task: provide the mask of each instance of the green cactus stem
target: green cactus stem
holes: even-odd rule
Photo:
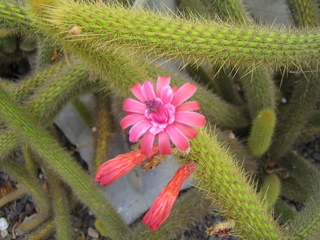
[[[19,163],[14,159],[10,158],[2,162],[2,164],[9,173],[16,178],[21,184],[25,185],[31,195],[35,200],[40,211],[37,215],[29,220],[22,223],[16,228],[17,233],[20,234],[26,233],[32,230],[41,224],[49,217],[50,209],[49,203],[49,199],[46,194],[42,188],[40,183],[38,179],[30,174],[21,163]]]
[[[27,236],[28,238],[28,240],[40,240],[47,239],[53,234],[55,227],[54,222],[52,221],[48,221],[50,222],[45,223],[38,228],[38,229]]]
[[[86,76],[89,74],[85,68],[79,64],[68,66],[61,62],[43,71],[21,84],[13,95],[19,101],[24,100],[37,89],[38,94],[33,96],[26,104],[29,112],[33,112],[36,118],[43,124],[47,126],[66,103],[71,98],[81,93],[88,91],[96,86],[96,84],[88,82]],[[17,136],[9,129],[5,129],[0,132],[0,155],[2,159],[17,145],[18,140]],[[54,80],[49,82],[40,88],[39,87],[45,79],[49,79],[52,75],[55,76]],[[43,91],[39,91],[39,89],[43,89]],[[57,95],[57,91],[61,93]],[[64,80],[69,78],[69,81]]]
[[[7,204],[8,203],[12,201],[20,198],[24,195],[28,193],[28,192],[25,186],[21,185],[22,184],[18,184],[17,183],[16,188],[13,192],[11,192],[0,198],[0,208]]]
[[[82,101],[80,98],[76,98],[72,100],[71,103],[73,107],[76,111],[84,123],[88,128],[91,128],[93,125],[93,120],[91,114],[92,116],[92,114],[88,108]]]
[[[29,78],[28,78],[19,85],[16,89],[14,93],[15,98],[19,101],[23,101],[32,94],[33,94],[36,89],[40,86],[48,79],[54,75],[56,73],[60,73],[65,66],[65,62],[61,61],[53,66],[37,73],[37,74]]]
[[[23,141],[28,142],[29,146],[43,159],[43,163],[54,170],[74,191],[75,195],[89,207],[95,215],[103,221],[103,223],[110,233],[110,237],[114,239],[122,239],[127,234],[129,230],[127,226],[111,205],[98,190],[96,184],[91,181],[87,175],[76,162],[74,162],[71,158],[49,135],[49,134],[36,124],[32,117],[28,116],[23,109],[19,108],[15,102],[11,99],[9,97],[2,87],[0,87],[0,112],[6,122]]]
[[[204,191],[204,195],[213,200],[218,207],[221,215],[236,222],[234,230],[234,234],[245,239],[284,239],[280,229],[277,225],[268,209],[266,203],[263,203],[260,197],[256,192],[252,182],[248,179],[238,163],[234,160],[232,155],[224,148],[215,135],[207,128],[199,129],[199,135],[192,141],[191,150],[187,157],[188,161],[192,160],[197,162],[198,169],[194,174],[194,178],[199,181],[197,187]]]
[[[46,120],[52,120],[67,102],[75,96],[88,92],[98,85],[94,82],[88,82],[89,73],[83,64],[78,63],[74,63],[70,65],[65,65],[60,71],[50,75],[50,81],[46,81],[42,86],[38,88],[29,100],[24,103],[28,106],[28,110],[32,112],[36,115],[38,119]]]
[[[4,26],[10,29],[12,29],[18,32],[27,31],[34,31],[35,29],[30,18],[27,15],[24,7],[21,5],[16,4],[8,2],[0,2],[0,9],[1,21],[0,19],[1,26]]]
[[[292,15],[292,17],[296,26],[302,27],[317,26],[320,22],[320,16],[319,3],[315,0],[289,0],[288,3],[290,11]]]
[[[38,175],[38,166],[34,158],[32,153],[27,145],[28,144],[21,144],[21,149],[24,159],[26,168],[32,176],[37,177]]]
[[[261,188],[260,187],[260,192],[262,196],[264,201],[266,201],[269,208],[270,209],[272,209],[279,197],[281,189],[281,183],[280,178],[276,175],[278,174],[272,173],[274,174],[269,174],[264,176],[263,182]]]
[[[274,207],[274,209],[275,215],[279,217],[282,221],[287,222],[293,219],[297,216],[297,211],[293,209],[293,207],[289,205],[286,201],[280,198],[279,198]]]
[[[54,213],[54,220],[56,231],[56,239],[71,240],[72,238],[72,229],[70,215],[70,204],[68,198],[67,190],[64,188],[63,184],[55,174],[51,170],[47,169],[46,172],[48,178],[49,184],[50,196],[52,197],[52,201]]]
[[[308,199],[305,203],[305,207],[293,220],[288,223],[290,235],[289,239],[298,240],[307,239],[314,240],[318,239],[320,232],[320,211],[318,210],[320,197],[320,176],[318,171],[310,164],[304,159],[293,152],[289,152],[279,163],[282,167],[286,167],[289,171],[296,176],[300,176],[300,179],[303,180],[303,186],[307,186],[305,188],[307,195]]]
[[[91,166],[91,173],[95,176],[97,169],[105,162],[107,158],[109,138],[112,134],[111,132],[112,130],[112,123],[110,111],[111,111],[110,102],[110,98],[108,95],[107,97],[105,93],[98,93],[97,92],[95,100],[96,99],[98,115],[97,117],[95,127],[96,125],[96,147],[95,158]]]
[[[253,122],[248,142],[249,151],[255,156],[260,156],[265,153],[268,149],[271,143],[271,140],[274,132],[276,121],[276,116],[274,111],[270,109],[263,109],[258,113]]]
[[[279,29],[272,27],[243,24],[203,21],[190,21],[176,17],[165,16],[148,11],[132,11],[123,7],[98,4],[91,5],[64,0],[63,4],[46,5],[46,0],[40,8],[38,3],[29,0],[31,8],[44,29],[56,38],[75,43],[85,40],[90,41],[93,48],[103,51],[110,44],[129,47],[137,51],[147,53],[154,56],[162,56],[172,59],[181,58],[187,63],[200,63],[206,60],[214,64],[232,64],[236,65],[240,63],[256,67],[262,64],[267,64],[273,67],[283,67],[297,68],[308,67],[319,62],[319,53],[320,35],[316,28],[306,31],[287,29]],[[71,30],[75,27],[80,30],[75,33]]]
[[[244,4],[243,5],[243,0],[227,0],[223,1],[219,0],[213,0],[212,3],[212,7],[211,7],[219,16],[221,18],[226,21],[230,21],[242,23],[247,23],[250,18],[250,16]]]
[[[319,92],[319,83],[320,79],[317,75],[317,73],[313,73],[308,75],[308,79],[305,78],[305,75],[300,74],[300,78],[294,85],[294,89],[291,98],[289,99],[288,110],[287,114],[284,119],[280,122],[276,128],[274,136],[274,140],[269,148],[270,160],[275,161],[284,155],[290,148],[300,134],[303,130],[305,125],[308,121],[315,106]]]
[[[247,102],[251,117],[254,119],[263,109],[275,110],[276,88],[270,72],[267,67],[261,67],[256,70],[242,77],[241,81]]]

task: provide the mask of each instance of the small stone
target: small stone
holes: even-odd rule
[[[1,230],[0,233],[1,239],[3,239],[7,237],[8,235],[8,231],[6,230]]]
[[[87,231],[88,236],[92,238],[97,239],[99,238],[99,234],[97,230],[91,227],[89,227]]]
[[[9,225],[6,219],[2,217],[1,219],[0,217],[0,231],[6,230],[7,229]]]

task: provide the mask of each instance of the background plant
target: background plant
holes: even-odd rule
[[[70,199],[59,198],[69,187],[75,197],[89,207],[98,219],[97,226],[103,234],[113,239],[167,239],[177,235],[181,229],[193,224],[193,220],[184,218],[188,214],[201,217],[209,202],[215,205],[222,216],[235,222],[232,233],[245,239],[316,239],[319,234],[319,174],[307,161],[293,152],[290,147],[309,136],[319,132],[319,112],[318,108],[319,78],[318,73],[320,42],[318,22],[319,16],[319,6],[316,0],[289,0],[288,4],[295,26],[279,27],[254,23],[241,0],[210,1],[180,0],[180,14],[162,14],[140,8],[131,9],[128,1],[103,3],[99,1],[75,1],[29,0],[25,2],[0,2],[2,59],[17,61],[34,50],[37,43],[37,58],[34,74],[18,84],[8,82],[3,79],[0,86],[0,118],[1,122],[0,143],[0,157],[3,167],[22,184],[37,203],[40,210],[36,218],[20,225],[16,230],[21,234],[32,232],[28,239],[40,239],[56,230],[57,239],[71,239],[69,214],[65,207],[72,208]],[[198,169],[194,176],[198,182],[196,186],[201,192],[191,191],[175,206],[176,210],[162,227],[156,232],[148,232],[140,225],[129,228],[99,191],[91,175],[84,171],[58,143],[51,126],[54,118],[67,102],[71,101],[89,126],[94,120],[98,127],[96,168],[106,156],[108,127],[112,119],[122,118],[119,108],[115,117],[110,114],[110,100],[103,97],[112,94],[120,105],[123,99],[130,96],[130,86],[161,75],[172,76],[172,86],[179,86],[188,81],[198,85],[198,90],[193,99],[200,103],[208,124],[192,142],[192,149],[188,155],[176,156],[183,162],[192,160],[198,163]],[[95,92],[99,103],[96,118],[92,119],[77,97],[88,92]],[[182,73],[159,64],[159,59],[178,60],[188,73]],[[44,194],[36,175],[36,167],[46,173],[49,186],[49,198]],[[11,151],[22,150],[25,161],[25,168],[11,157]],[[301,212],[294,211],[283,199],[295,200],[305,206]],[[12,192],[2,199],[2,205],[12,199]],[[286,222],[285,228],[280,227],[275,216]],[[50,212],[53,205],[54,217]]]

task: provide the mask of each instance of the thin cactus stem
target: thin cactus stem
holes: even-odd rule
[[[24,159],[26,168],[32,176],[37,177],[38,175],[38,166],[32,155],[32,154],[27,144],[22,144],[21,149]]]
[[[303,179],[304,183],[303,186],[309,186],[306,189],[308,195],[308,199],[305,203],[305,207],[293,220],[288,223],[290,235],[289,239],[295,239],[293,240],[303,239],[307,239],[314,240],[318,239],[319,235],[320,217],[320,211],[318,211],[320,195],[320,176],[318,171],[310,164],[304,159],[293,152],[289,152],[286,156],[281,162],[281,166],[286,167],[289,171],[294,173],[298,176]]]
[[[12,201],[20,198],[24,195],[28,193],[27,188],[23,186],[20,184],[19,184],[15,187],[18,187],[12,192],[11,192],[0,198],[0,208],[7,204],[8,203]]]
[[[78,164],[73,161],[69,155],[64,151],[59,146],[42,128],[36,125],[34,120],[27,115],[22,109],[18,107],[16,103],[10,99],[1,86],[0,88],[0,112],[5,120],[12,128],[15,132],[21,136],[24,141],[28,142],[31,148],[39,154],[43,160],[43,164],[49,165],[47,166],[53,169],[61,178],[71,186],[78,198],[86,204],[98,218],[100,218],[113,239],[122,239],[129,231],[127,226],[112,206],[103,196],[96,186]]]
[[[87,106],[84,104],[80,98],[76,98],[72,100],[71,103],[73,107],[76,111],[86,126],[89,128],[93,127],[93,123],[92,114],[89,110]]]
[[[197,162],[197,170],[194,174],[194,178],[199,181],[197,187],[204,191],[204,195],[213,200],[220,210],[218,212],[227,218],[236,221],[236,225],[234,229],[235,234],[245,239],[284,239],[282,232],[268,210],[266,203],[263,203],[259,195],[257,195],[254,187],[247,178],[239,165],[225,148],[218,142],[217,137],[213,135],[207,127],[199,130],[198,136],[192,140],[192,149],[187,157],[188,161],[192,160]]]
[[[98,84],[88,81],[89,73],[83,64],[75,63],[71,65],[67,65],[63,68],[57,73],[53,76],[51,76],[50,81],[48,81],[38,89],[34,94],[32,98],[25,104],[28,106],[28,110],[32,112],[36,115],[38,119],[42,119],[44,121],[53,119],[65,104],[68,101],[75,95],[82,94],[91,90]]]
[[[269,69],[265,67],[261,67],[240,79],[241,81],[247,102],[251,117],[254,119],[262,110],[266,109],[275,110],[276,92],[276,87],[270,73]]]
[[[75,43],[85,40],[91,42],[93,48],[103,51],[106,46],[110,44],[129,47],[152,55],[161,56],[172,59],[181,58],[187,63],[194,63],[199,64],[205,60],[214,64],[233,64],[237,66],[241,63],[250,66],[256,67],[262,64],[267,64],[273,67],[285,67],[296,68],[309,67],[319,62],[319,55],[320,33],[315,29],[304,32],[300,30],[278,29],[274,27],[260,26],[245,24],[241,25],[234,23],[195,21],[190,21],[174,17],[165,16],[151,12],[135,11],[119,6],[112,6],[96,4],[88,5],[68,1],[63,4],[43,5],[39,8],[30,0],[30,4],[38,20],[43,24],[42,28],[57,39],[61,39]],[[76,34],[71,30],[76,26],[78,30]]]
[[[101,93],[101,92],[96,94],[96,98],[97,108],[98,113],[96,125],[97,132],[96,137],[97,142],[96,145],[96,155],[91,167],[91,173],[95,176],[97,170],[107,159],[108,148],[109,138],[111,134],[112,128],[112,123],[110,111],[111,111],[110,106],[110,99],[105,93]]]
[[[38,226],[49,217],[50,210],[49,203],[49,199],[46,194],[43,190],[38,179],[30,174],[21,163],[19,163],[14,159],[11,158],[6,160],[1,163],[6,169],[10,173],[22,184],[26,186],[31,195],[36,201],[38,205],[40,212],[36,216],[29,220],[22,223],[17,227],[16,231],[20,234],[26,233],[30,231]]]
[[[35,117],[45,125],[48,125],[69,99],[79,94],[94,88],[97,84],[86,81],[89,74],[82,64],[76,64],[74,65],[61,67],[59,62],[57,66],[55,65],[36,76],[32,79],[30,79],[17,88],[17,92],[13,94],[19,102],[20,101],[28,96],[35,91],[36,87],[39,93],[27,102],[26,103],[28,111],[34,113]],[[16,146],[18,139],[10,129],[5,129],[0,132],[0,156],[4,157],[6,155]],[[51,81],[46,85],[39,88],[39,87],[43,82],[44,78],[49,78],[54,71],[59,71],[59,76],[56,76],[55,81],[51,82]],[[60,94],[56,94],[57,90]],[[38,89],[44,90],[42,92]],[[66,79],[70,79],[67,82]]]
[[[54,212],[54,220],[56,231],[56,239],[71,240],[72,238],[72,229],[70,215],[70,209],[67,192],[62,183],[59,179],[50,169],[46,169],[46,173],[48,178],[49,184],[50,196],[52,197],[52,201]]]
[[[297,211],[292,208],[292,206],[289,206],[287,202],[286,203],[284,199],[279,198],[274,207],[274,211],[279,215],[279,219],[280,219],[285,222],[287,222],[290,220],[295,219],[293,218],[297,216]]]
[[[288,3],[291,14],[292,12],[292,17],[295,24],[296,25],[300,27],[304,27],[317,26],[320,22],[320,12],[318,2],[315,0],[289,0]]]
[[[5,129],[0,132],[0,161],[3,161],[6,157],[17,145],[19,140],[18,138],[11,129]]]
[[[265,174],[262,185],[260,189],[260,192],[263,197],[263,200],[266,201],[269,209],[272,210],[274,206],[280,195],[281,187],[281,182],[279,177],[274,173],[266,175]]]
[[[33,94],[36,89],[40,86],[49,78],[55,73],[60,73],[61,71],[65,66],[65,63],[66,62],[62,61],[38,73],[32,77],[29,78],[24,81],[18,86],[13,95],[14,95],[18,102],[19,101],[23,101],[32,94]]]
[[[39,240],[48,239],[48,237],[52,235],[55,229],[55,225],[53,221],[48,221],[50,222],[47,222],[41,226],[35,231],[28,235],[28,240]]]
[[[270,161],[277,161],[281,157],[288,151],[299,135],[303,130],[305,125],[309,119],[314,108],[317,100],[317,96],[319,93],[319,82],[320,80],[317,74],[308,74],[308,79],[305,79],[305,75],[300,74],[301,77],[297,83],[296,81],[295,87],[292,94],[288,108],[288,113],[281,123],[279,123],[276,129],[274,136],[274,140],[269,149]]]

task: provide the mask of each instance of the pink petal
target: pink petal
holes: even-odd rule
[[[166,129],[167,134],[168,134],[170,139],[176,147],[183,151],[187,150],[189,148],[190,144],[187,138],[178,128],[173,125],[169,125]]]
[[[130,142],[134,142],[138,141],[140,137],[148,131],[152,125],[149,120],[143,120],[137,123],[130,129],[129,134],[129,138]]]
[[[145,120],[145,116],[142,114],[130,114],[126,116],[120,121],[120,125],[122,129],[122,130],[142,120]]]
[[[141,88],[141,93],[142,95],[145,99],[147,101],[151,100],[156,99],[156,96],[153,85],[150,81],[145,81]]]
[[[200,114],[195,112],[190,112],[180,111],[175,113],[175,121],[178,122],[188,125],[193,126],[202,127],[205,125],[206,121],[204,116]]]
[[[179,88],[175,94],[171,103],[175,106],[179,105],[180,104],[191,97],[195,92],[197,88],[195,85],[188,83],[185,84]]]
[[[179,87],[172,87],[172,90],[174,94],[178,91]]]
[[[123,104],[123,109],[129,112],[135,113],[139,113],[144,114],[146,108],[145,104],[142,103],[136,100],[129,98],[127,98]]]
[[[166,86],[169,86],[171,78],[169,77],[167,77],[159,76],[157,80],[157,91],[158,95],[160,95],[162,88]]]
[[[176,107],[176,111],[192,111],[201,109],[200,104],[198,102],[194,101],[189,101],[191,102],[187,102],[180,105]]]
[[[172,90],[170,86],[166,86],[164,87],[163,87],[160,93],[160,97],[164,105],[165,104],[170,103],[173,98],[173,94]]]
[[[143,137],[140,144],[140,149],[141,153],[148,156],[149,157],[152,153],[152,148],[155,137],[155,135],[149,132],[147,132]]]
[[[161,131],[163,132],[160,132],[158,136],[159,136],[159,150],[161,155],[167,155],[172,154],[172,149],[170,143],[169,137],[167,133],[165,131]]]
[[[142,102],[146,101],[144,97],[142,96],[141,91],[141,85],[140,83],[136,83],[131,89],[131,91],[138,100]]]
[[[181,123],[175,122],[174,125],[187,137],[191,139],[193,139],[198,133],[198,131],[194,128],[192,127]]]

